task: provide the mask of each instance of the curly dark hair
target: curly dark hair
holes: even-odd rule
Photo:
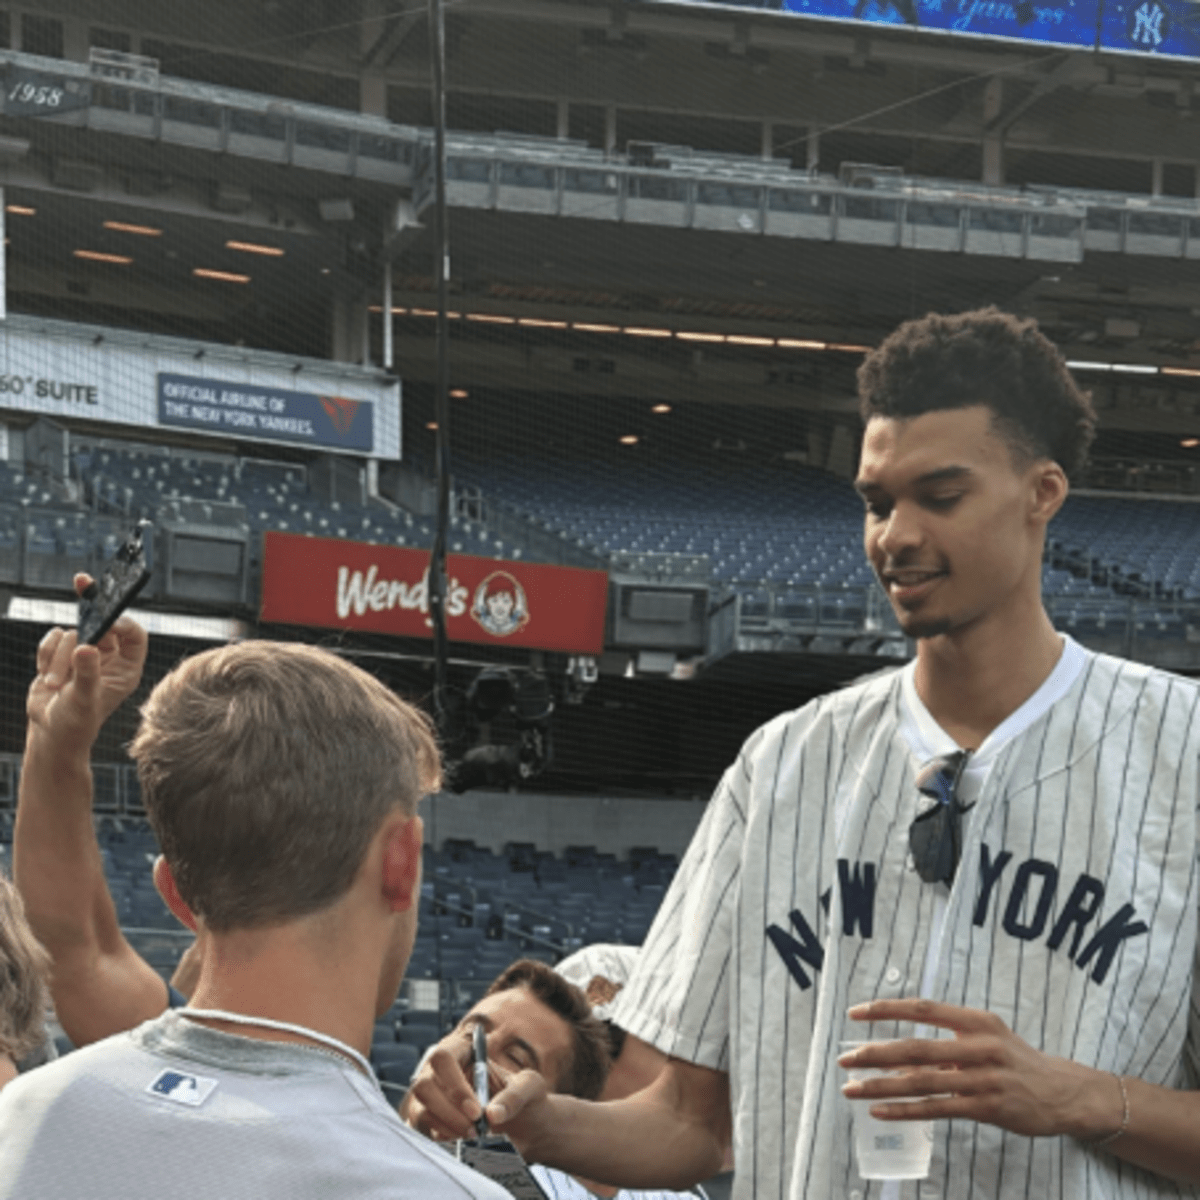
[[[487,996],[523,986],[567,1024],[570,1030],[572,1047],[571,1060],[563,1066],[560,1078],[554,1084],[559,1092],[589,1100],[597,1099],[604,1086],[611,1066],[608,1035],[604,1022],[592,1014],[591,1004],[581,990],[560,976],[546,964],[535,960],[521,959],[511,964],[489,987]]]
[[[902,324],[865,358],[857,373],[860,411],[864,423],[875,417],[908,418],[929,412],[984,405],[992,410],[995,430],[1005,438],[1018,464],[1045,457],[1057,462],[1072,481],[1082,469],[1095,434],[1096,416],[1089,396],[1078,388],[1057,348],[1040,332],[1034,319],[1021,319],[991,307],[953,315],[933,314]]]

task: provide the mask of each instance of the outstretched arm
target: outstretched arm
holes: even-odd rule
[[[27,697],[28,726],[13,845],[14,879],[23,899],[29,923],[53,959],[52,994],[61,1025],[77,1046],[131,1027],[163,1011],[168,999],[164,982],[124,939],[107,886],[92,817],[91,748],[104,721],[139,684],[146,655],[147,635],[133,620],[123,616],[96,647],[76,645],[76,632],[51,629],[37,649],[37,673]],[[86,576],[76,576],[77,589],[90,583]]]
[[[545,1164],[578,1176],[636,1189],[689,1187],[720,1172],[729,1143],[731,1122],[728,1075],[672,1058],[652,1086],[626,1099],[600,1103],[549,1092],[545,1077],[530,1069],[508,1076],[491,1063],[493,1079],[504,1085],[494,1093],[486,1111],[492,1130],[508,1135],[529,1161]],[[473,1122],[481,1111],[454,1048],[443,1041],[425,1063],[401,1109],[401,1115],[421,1131],[440,1139],[473,1136]]]
[[[687,1188],[720,1172],[732,1135],[728,1074],[671,1058],[657,1080],[645,1090],[623,1100],[599,1103],[548,1093],[543,1078],[529,1071],[521,1072],[490,1102],[486,1113],[493,1128],[510,1136],[527,1158],[584,1177],[634,1189]]]
[[[954,1031],[954,1039],[910,1038],[866,1046],[841,1058],[842,1065],[869,1066],[906,1072],[845,1085],[844,1092],[853,1098],[875,1100],[871,1113],[883,1119],[950,1118],[988,1123],[1024,1136],[1072,1136],[1084,1142],[1105,1143],[1097,1149],[1178,1181],[1200,1182],[1200,1145],[1195,1132],[1200,1123],[1200,1092],[1166,1088],[1132,1077],[1115,1078],[1111,1073],[1042,1053],[1025,1042],[992,1013],[926,1000],[879,1000],[851,1008],[850,1017],[862,1021],[909,1021]]]

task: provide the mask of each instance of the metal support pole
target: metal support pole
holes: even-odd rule
[[[446,210],[446,188],[445,63],[445,34],[442,0],[429,0],[429,23],[434,129],[435,135],[434,270],[436,285],[436,389],[435,396],[437,484],[438,502],[436,534],[430,560],[428,591],[434,639],[435,669],[434,707],[438,725],[445,727],[447,694],[446,557],[451,501],[450,432],[450,409],[448,395],[448,336],[447,293],[449,258]]]

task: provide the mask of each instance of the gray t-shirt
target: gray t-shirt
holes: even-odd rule
[[[444,1196],[458,1200],[508,1200],[508,1194],[402,1123],[375,1083],[333,1050],[246,1038],[212,1030],[169,1010],[154,1020],[23,1075],[0,1092],[0,1196],[7,1200],[268,1200],[420,1200]]]

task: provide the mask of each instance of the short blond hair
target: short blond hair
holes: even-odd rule
[[[440,759],[429,719],[369,674],[325,649],[299,644],[249,640],[208,651],[184,661],[155,687],[142,709],[142,722],[129,750],[136,761],[145,806],[183,900],[215,932],[260,927],[307,915],[330,906],[347,891],[382,820],[396,809],[414,815],[420,797],[440,784]]]
[[[45,1037],[44,1018],[49,1001],[48,984],[50,957],[34,935],[25,917],[21,897],[10,881],[0,872],[0,1053],[17,1062],[36,1050]]]

